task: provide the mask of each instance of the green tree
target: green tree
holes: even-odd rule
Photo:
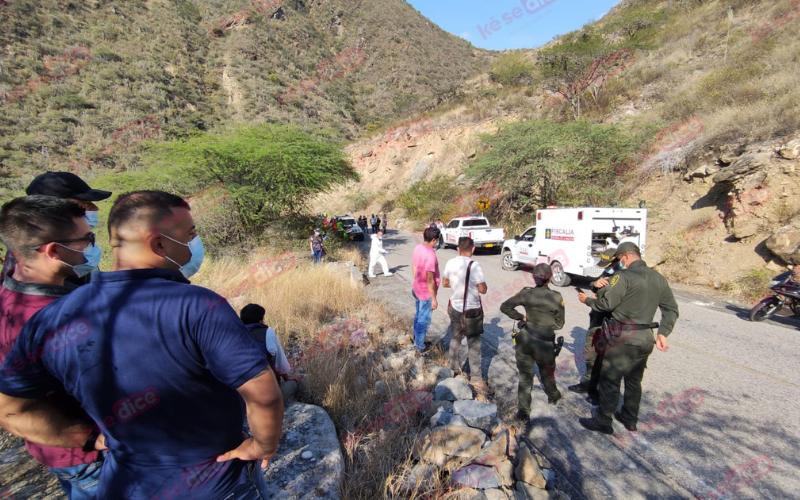
[[[515,210],[527,211],[553,203],[562,204],[603,204],[613,200],[618,177],[612,165],[630,155],[641,142],[641,137],[625,133],[615,125],[593,124],[582,119],[561,125],[548,120],[533,120],[506,125],[495,134],[481,136],[483,149],[467,172],[481,182],[494,182],[505,195],[505,201]]]
[[[163,160],[188,169],[188,174],[204,184],[222,183],[244,231],[251,235],[259,235],[269,223],[303,214],[310,197],[336,184],[358,179],[342,149],[342,145],[334,140],[330,131],[307,132],[293,126],[264,125],[237,129],[220,135],[207,133],[181,142],[167,143],[156,148]]]
[[[526,81],[531,79],[531,75],[534,69],[534,65],[525,56],[521,51],[514,51],[502,55],[496,60],[491,69],[490,74],[490,78],[494,81],[506,85],[518,85]]]

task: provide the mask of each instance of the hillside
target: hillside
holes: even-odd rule
[[[558,164],[560,153],[552,147],[547,166],[564,178],[553,201],[562,207],[586,203],[634,206],[645,199],[650,210],[649,261],[674,280],[756,300],[768,278],[785,265],[792,249],[778,257],[766,248],[769,237],[800,214],[797,154],[800,135],[800,93],[795,74],[800,45],[795,35],[800,24],[799,2],[762,2],[731,0],[696,2],[633,0],[620,3],[601,20],[564,35],[541,49],[515,52],[521,61],[502,55],[487,74],[471,79],[459,101],[440,107],[428,114],[433,125],[404,144],[394,144],[389,135],[372,137],[350,145],[351,156],[362,180],[318,199],[317,208],[330,211],[392,212],[394,221],[415,214],[453,214],[463,210],[448,200],[410,209],[402,202],[417,193],[475,193],[490,184],[501,191],[488,215],[514,232],[533,223],[534,210],[545,203],[520,204],[514,197],[533,186],[520,181],[531,166],[509,168],[517,160],[510,154],[492,170],[482,169],[491,153],[490,137],[507,125],[545,119],[556,129],[578,120],[626,133],[631,141],[612,155],[592,157],[578,166]],[[596,76],[604,64],[614,69],[600,77]],[[535,143],[535,136],[518,140]]]
[[[278,123],[336,130],[343,140],[431,107],[449,97],[464,79],[485,69],[491,56],[432,24],[403,0],[253,0],[202,1],[198,0],[102,1],[15,0],[1,7],[0,29],[0,197],[22,189],[34,174],[46,170],[65,170],[79,163],[82,175],[90,176],[109,168],[118,171],[144,168],[135,145],[143,138],[160,141],[185,137],[202,131],[222,129],[241,123]],[[129,141],[118,140],[132,123],[145,119],[157,125]],[[349,51],[360,53],[346,64],[341,60]]]

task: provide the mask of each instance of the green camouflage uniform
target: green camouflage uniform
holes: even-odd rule
[[[586,302],[594,311],[611,313],[612,317],[623,324],[622,331],[607,339],[603,348],[596,349],[603,354],[600,378],[600,409],[596,417],[601,424],[610,426],[613,414],[619,405],[620,383],[624,378],[625,388],[621,419],[626,425],[636,425],[642,393],[641,384],[648,359],[655,345],[652,329],[637,327],[652,323],[656,310],[660,308],[662,316],[657,334],[668,336],[672,331],[679,316],[678,305],[665,278],[656,271],[648,267],[644,261],[636,260],[627,269],[611,278],[605,292],[596,299],[587,298]]]
[[[518,322],[527,316],[527,324],[515,337],[516,362],[519,371],[518,394],[518,410],[525,414],[530,414],[531,393],[534,371],[534,365],[538,366],[539,376],[549,400],[553,401],[560,397],[554,377],[555,362],[554,343],[555,331],[564,327],[565,313],[564,302],[560,293],[544,287],[526,287],[503,303],[500,308],[501,312]],[[529,331],[537,332],[541,336],[552,339],[548,341],[535,338]],[[525,317],[514,309],[520,305],[524,307],[526,312]]]

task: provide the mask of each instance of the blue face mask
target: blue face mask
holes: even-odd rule
[[[158,233],[170,240],[189,248],[191,255],[189,262],[188,262],[182,266],[167,256],[165,258],[180,268],[178,269],[183,275],[187,279],[197,273],[201,266],[204,259],[204,247],[199,236],[195,236],[188,244],[180,242],[162,233]]]
[[[93,229],[97,227],[99,223],[98,211],[85,211],[85,218],[90,229]]]
[[[95,245],[88,245],[82,252],[87,261],[85,263],[76,265],[71,265],[61,261],[64,264],[72,268],[73,271],[78,279],[95,271],[99,265],[102,257],[102,251],[100,247]],[[79,250],[75,250],[59,243],[57,244],[72,251],[79,252]]]

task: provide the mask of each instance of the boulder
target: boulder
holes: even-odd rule
[[[450,401],[463,400],[472,400],[472,391],[469,385],[462,378],[456,377],[444,379],[437,384],[434,391],[434,400],[446,400]]]
[[[270,466],[264,474],[273,500],[294,499],[315,499],[340,500],[340,490],[345,471],[344,461],[333,423],[323,409],[316,406],[296,402],[286,406],[283,425],[283,431],[278,448],[278,453],[270,462]],[[311,454],[310,458],[302,459],[304,452],[307,457]]]
[[[726,182],[733,183],[762,169],[768,165],[773,153],[749,153],[741,156],[737,158],[728,166],[719,171],[712,179],[714,183]]]
[[[449,459],[454,458],[468,459],[474,457],[480,453],[485,437],[482,431],[468,427],[449,425],[429,430],[425,429],[420,434],[412,449],[412,453],[424,460],[439,467],[443,467]]]
[[[750,222],[742,226],[737,226],[734,228],[733,235],[736,239],[743,239],[757,234],[758,230],[758,224],[755,222]]]
[[[419,488],[428,488],[434,485],[436,476],[438,472],[438,467],[423,463],[418,463],[404,474],[397,478],[395,483],[399,489],[405,492],[409,492]]]
[[[479,456],[475,459],[474,463],[491,466],[501,461],[506,459],[508,455],[509,435],[507,431],[503,431],[485,447]]]
[[[481,500],[513,500],[513,496],[504,490],[500,489],[489,489],[481,491],[483,492],[478,498]]]
[[[721,169],[715,165],[703,165],[688,173],[684,176],[684,180],[691,182],[695,178],[704,178],[712,175],[716,173]]]
[[[495,489],[504,486],[510,487],[514,484],[512,473],[513,467],[510,461],[506,460],[489,467],[477,464],[471,464],[460,468],[451,474],[451,481],[456,485],[469,487],[480,490]]]
[[[454,412],[465,420],[469,426],[482,430],[489,435],[497,422],[497,406],[493,404],[469,400],[462,400],[454,402]]]
[[[718,159],[720,163],[724,165],[728,165],[732,163],[738,157],[745,151],[743,145],[737,144],[726,144],[719,147],[719,152]]]
[[[788,264],[794,259],[800,263],[800,217],[794,217],[789,224],[778,229],[767,239],[765,245],[769,250],[783,261]]]
[[[546,488],[546,480],[539,465],[527,446],[521,443],[519,444],[517,456],[517,465],[514,471],[515,476],[517,480],[542,489]]]
[[[507,432],[508,438],[507,455],[511,457],[515,456],[517,447],[516,430],[513,426],[507,426],[501,424],[493,430],[490,439],[493,441],[497,439],[501,432]]]
[[[455,426],[468,427],[467,423],[460,416],[456,415],[451,411],[447,411],[443,409],[439,409],[435,415],[430,418],[430,428],[432,429],[437,427],[451,425]]]
[[[423,411],[424,418],[429,418],[433,416],[440,410],[444,410],[448,411],[453,412],[453,402],[444,400],[434,400],[421,410]]]
[[[515,500],[549,500],[555,497],[550,493],[544,489],[540,489],[520,481],[515,484]]]
[[[782,158],[789,159],[797,159],[800,155],[800,139],[795,139],[782,146],[779,150],[779,154]]]
[[[450,368],[443,367],[439,366],[431,366],[429,369],[432,374],[436,377],[437,382],[443,379],[452,378],[454,377],[454,371]]]

